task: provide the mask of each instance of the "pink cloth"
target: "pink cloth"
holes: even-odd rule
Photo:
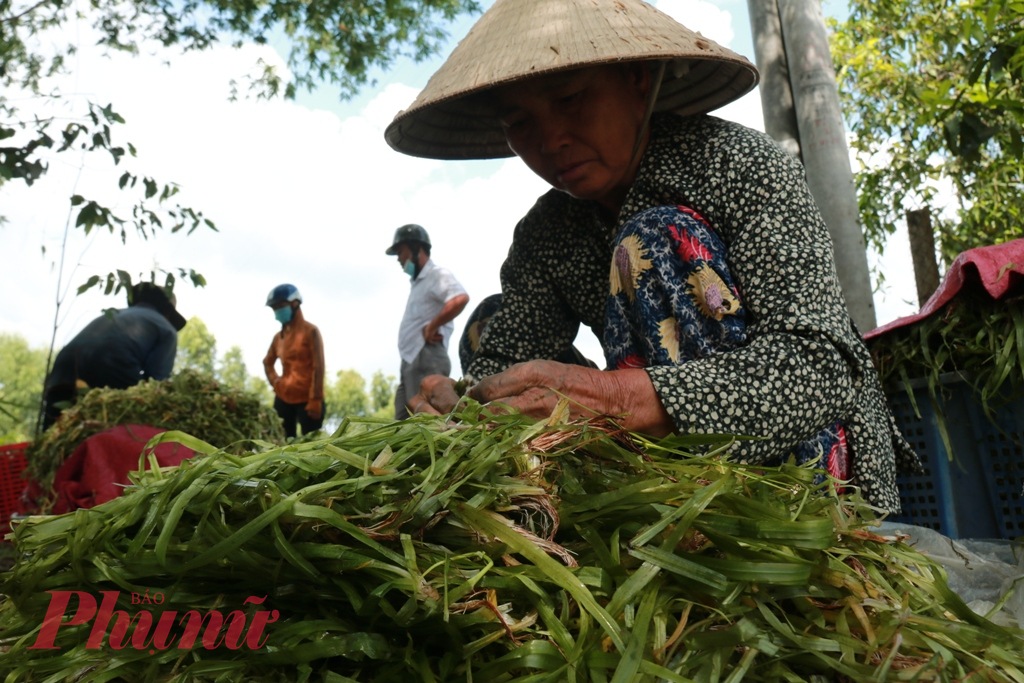
[[[1018,239],[1003,244],[972,249],[961,253],[954,261],[936,291],[928,300],[917,314],[903,317],[870,331],[864,335],[866,340],[920,321],[937,312],[965,287],[977,289],[981,286],[995,301],[1008,294],[1020,293],[1024,288],[1024,239]]]
[[[121,495],[124,485],[129,484],[128,473],[138,470],[139,458],[145,446],[151,438],[167,430],[141,425],[120,425],[91,436],[81,443],[55,474],[54,486],[57,497],[52,513],[59,514],[104,503]],[[194,451],[176,443],[161,443],[153,451],[159,466],[175,466],[194,455]]]

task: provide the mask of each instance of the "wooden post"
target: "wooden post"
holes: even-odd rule
[[[930,212],[928,208],[906,212],[907,225],[919,304],[921,307],[928,300],[938,287],[940,279],[935,251],[935,243],[933,230],[930,218]]]

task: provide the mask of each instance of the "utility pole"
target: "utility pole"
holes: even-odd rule
[[[762,102],[767,132],[792,153],[792,120],[796,121],[798,154],[805,166],[808,185],[831,235],[838,277],[850,315],[862,333],[877,327],[865,243],[858,216],[858,207],[835,76],[832,66],[824,20],[818,0],[748,0],[758,66],[762,74]],[[789,90],[783,83],[788,72]]]
[[[802,161],[799,132],[794,104],[777,0],[747,0],[755,51],[755,61],[761,76],[759,87],[766,133],[780,144],[783,149],[798,160]]]

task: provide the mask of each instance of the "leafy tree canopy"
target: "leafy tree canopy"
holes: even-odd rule
[[[446,35],[440,23],[466,11],[478,10],[475,0],[327,0],[315,3],[280,0],[92,0],[89,19],[100,36],[99,44],[109,49],[138,53],[141,45],[152,40],[164,46],[180,46],[184,51],[205,49],[226,38],[238,46],[245,40],[263,43],[282,34],[291,45],[287,62],[295,80],[285,84],[269,65],[265,67],[262,95],[277,95],[283,84],[285,96],[294,96],[297,86],[311,90],[325,82],[339,86],[344,96],[352,96],[367,81],[371,67],[387,67],[400,57],[424,58],[437,50]],[[0,54],[4,59],[3,83],[37,91],[43,78],[65,68],[65,58],[74,52],[74,44],[45,52],[32,41],[49,29],[65,25],[78,12],[76,6],[63,0],[28,0],[0,4]]]
[[[349,369],[337,371],[334,382],[325,387],[325,400],[328,409],[327,420],[335,419],[339,421],[346,416],[361,416],[367,414],[368,400],[365,379],[357,371]]]
[[[1014,239],[1024,234],[1021,212],[1024,207],[1024,3],[1008,0],[851,0],[848,20],[833,24],[832,49],[840,84],[840,95],[849,127],[854,134],[853,147],[862,164],[857,179],[861,218],[869,239],[880,248],[907,210],[929,206],[935,215],[945,207],[936,205],[939,187],[948,183],[954,190],[953,205],[937,223],[937,240],[946,261],[965,249]]]
[[[174,368],[175,372],[188,369],[212,375],[223,384],[248,391],[257,395],[265,403],[269,405],[273,403],[273,394],[267,382],[262,378],[250,374],[243,358],[243,353],[240,347],[232,346],[218,360],[217,353],[217,344],[215,336],[198,316],[192,316],[178,335],[178,345]]]
[[[67,72],[77,47],[71,40],[74,30],[64,30],[74,20],[87,20],[105,49],[136,54],[148,43],[187,50],[204,50],[221,41],[262,43],[284,40],[290,47],[287,62],[292,77],[289,81],[268,64],[248,86],[259,96],[294,96],[298,88],[312,89],[323,83],[336,85],[346,98],[367,82],[372,67],[387,67],[402,56],[420,59],[436,51],[444,37],[443,23],[461,12],[477,10],[476,0],[326,0],[315,2],[276,0],[93,0],[85,7],[63,0],[0,0],[0,182],[19,181],[31,185],[47,172],[47,154],[82,151],[109,156],[115,165],[138,152],[131,143],[117,140],[113,129],[124,121],[111,103],[90,102],[70,123],[23,113],[18,106],[28,98],[60,98],[62,93],[48,90],[47,77]],[[197,210],[173,203],[178,187],[126,169],[119,179],[119,188],[134,195],[132,210],[118,213],[95,200],[77,195],[70,199],[73,224],[86,232],[103,227],[124,241],[131,232],[148,239],[162,229],[191,232],[202,226],[215,229],[214,223]],[[112,274],[89,281],[94,285],[119,278]],[[201,276],[192,283],[201,286]]]
[[[0,444],[21,442],[31,440],[35,430],[46,371],[47,349],[43,347],[33,348],[22,335],[0,332]]]
[[[326,409],[325,422],[327,431],[336,428],[345,417],[361,417],[366,416],[392,418],[394,414],[393,405],[396,381],[393,376],[386,376],[380,369],[373,374],[368,391],[366,381],[358,371],[350,369],[338,371],[333,382],[325,385],[325,397]]]
[[[258,395],[268,405],[273,403],[273,393],[267,381],[261,376],[257,377],[249,373],[240,347],[234,345],[218,358],[216,337],[199,317],[193,316],[178,336],[178,347],[174,371],[189,369],[211,374],[224,384],[247,390]],[[379,370],[374,373],[367,388],[367,380],[356,370],[349,369],[336,372],[333,382],[328,378],[325,382],[326,424],[333,429],[346,417],[392,417],[396,380]]]
[[[385,375],[382,370],[377,370],[372,376],[369,394],[371,414],[376,417],[392,417],[394,412],[394,403],[396,388],[396,377],[389,375]]]
[[[264,378],[251,375],[243,359],[242,349],[237,345],[229,348],[221,357],[217,370],[217,375],[223,384],[244,389],[259,396],[262,402],[271,406],[273,402],[273,393],[270,386]]]
[[[216,338],[200,318],[193,316],[187,322],[186,326],[178,333],[177,350],[174,367],[175,371],[192,370],[211,375],[215,375],[216,355]]]

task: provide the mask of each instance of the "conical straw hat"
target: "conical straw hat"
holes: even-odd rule
[[[737,99],[755,87],[759,74],[747,59],[688,29],[642,0],[498,0],[476,23],[408,109],[399,112],[384,134],[392,149],[414,156],[443,159],[499,158],[513,156],[495,114],[472,95],[496,86],[543,74],[601,64],[643,60],[669,60],[654,110],[671,111],[684,115],[707,112]]]

